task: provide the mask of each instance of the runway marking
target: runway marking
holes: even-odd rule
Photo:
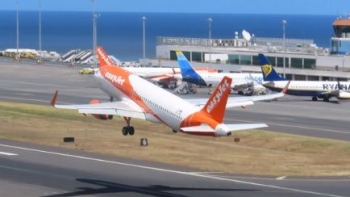
[[[282,190],[290,191],[298,193],[311,194],[320,196],[337,197],[344,197],[346,196],[342,196],[324,193],[317,192],[306,190],[297,189],[266,184],[244,181],[233,179],[221,177],[212,176],[208,175],[181,171],[171,170],[160,168],[145,166],[135,164],[125,163],[115,161],[99,159],[95,158],[76,155],[60,153],[58,152],[47,151],[36,149],[22,147],[18,146],[14,146],[5,144],[0,144],[0,146],[17,149],[28,151],[43,153],[51,155],[55,155],[85,160],[101,162],[102,163],[114,164],[124,166],[137,168],[157,171],[162,172],[172,173],[190,176],[210,179],[224,181],[237,183],[242,184],[251,185],[261,187],[277,189]]]
[[[49,104],[50,100],[46,100],[32,99],[26,98],[22,97],[24,98],[10,97],[4,96],[0,96],[0,98],[5,99],[20,101],[27,101],[38,102],[45,103]],[[67,104],[71,104],[73,103],[64,102],[60,102],[58,103]]]
[[[342,131],[332,130],[328,129],[316,128],[312,127],[300,126],[293,125],[279,124],[273,123],[269,123],[267,124],[278,126],[290,127],[295,128],[307,129],[314,130],[319,130],[328,132],[339,133],[346,134],[350,134],[350,132]]]
[[[267,105],[276,105],[277,107],[284,106],[295,108],[299,108],[303,109],[307,108],[319,110],[335,111],[344,112],[350,112],[347,110],[338,109],[330,108],[316,107],[310,106],[306,106],[290,105],[280,104],[274,103],[270,103]],[[263,102],[258,102],[261,103],[265,103]]]
[[[226,172],[203,172],[197,171],[199,172],[189,172],[187,173],[200,174],[222,174]]]
[[[5,99],[15,100],[22,101],[31,101],[40,102],[44,102],[49,103],[49,101],[40,100],[36,99],[30,99],[26,98],[22,97],[24,98],[10,97],[4,96],[0,96],[0,98]]]
[[[7,82],[16,83],[30,85],[42,86],[53,87],[63,87],[61,88],[66,87],[64,88],[69,87],[71,88],[72,86],[57,85],[53,84],[46,84],[34,83],[28,82],[14,81],[4,80],[0,80],[0,82]],[[4,87],[6,87],[5,85]]]
[[[338,133],[346,134],[350,134],[350,132],[342,131],[327,129],[318,128],[312,127],[301,126],[293,125],[279,124],[275,123],[271,123],[267,122],[266,124],[270,125],[286,127],[297,128],[303,129],[318,130],[329,132]],[[254,121],[250,121],[239,119],[232,119],[226,118],[226,120],[230,120],[237,121],[247,122],[250,123]]]
[[[276,180],[282,180],[286,178],[286,176],[280,176],[282,177],[277,177]]]
[[[345,178],[333,179],[329,179],[327,178],[323,179],[311,178],[306,178],[300,177],[302,178],[288,178],[288,181],[296,181],[301,182],[299,181],[308,182],[328,182],[350,182],[350,179]],[[246,176],[228,175],[217,175],[217,177],[228,178],[234,178],[238,179],[238,178],[242,179],[257,180],[276,180],[276,178],[270,177],[254,177]]]
[[[5,152],[0,152],[0,154],[10,156],[14,156],[19,154]]]

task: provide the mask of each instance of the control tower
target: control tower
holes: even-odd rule
[[[330,53],[332,54],[339,55],[350,55],[350,15],[345,19],[339,18],[333,22],[334,35],[331,39],[331,44]]]

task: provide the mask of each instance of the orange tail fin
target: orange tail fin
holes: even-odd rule
[[[105,52],[103,48],[98,46],[97,48],[96,46],[96,52],[97,54],[100,67],[103,67],[109,65],[107,66],[114,65],[115,65],[113,61],[109,58],[107,53]]]
[[[225,76],[214,91],[205,105],[202,109],[201,111],[205,113],[218,122],[223,122],[223,119],[225,114],[226,106],[229,94],[230,94],[231,88],[232,79],[228,77]]]

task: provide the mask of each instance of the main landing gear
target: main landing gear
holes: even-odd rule
[[[134,127],[132,126],[130,126],[130,124],[131,118],[129,117],[124,117],[125,122],[126,120],[127,126],[124,126],[122,129],[122,134],[125,136],[130,135],[134,135],[135,131]]]
[[[328,97],[324,97],[323,100],[323,101],[328,102],[329,102],[329,98]],[[318,99],[315,95],[313,98],[312,96],[312,101],[317,101]]]

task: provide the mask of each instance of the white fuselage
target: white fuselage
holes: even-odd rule
[[[325,93],[330,92],[335,90],[339,90],[338,83],[337,81],[290,81],[290,83],[288,89],[287,94],[293,95],[304,96],[311,96],[324,97]],[[279,91],[283,89],[289,81],[274,81],[272,82],[264,82],[263,85],[268,88],[274,91]],[[350,82],[340,82],[341,85],[343,90],[346,91],[350,90]]]
[[[135,109],[139,109],[142,107],[133,100],[138,96],[146,106],[147,109],[142,108],[147,114],[147,120],[152,122],[165,124],[174,130],[178,131],[181,123],[186,117],[195,112],[200,110],[195,106],[175,95],[135,75],[129,75],[129,81],[133,88],[130,90],[126,90],[129,95],[127,95],[118,88],[108,81],[98,72],[96,72],[95,75],[98,85],[105,93],[114,98],[123,101],[129,101],[126,103],[133,103],[131,104]],[[135,97],[134,98],[130,98],[129,94],[130,95]]]
[[[261,73],[214,73],[202,72],[198,72],[198,73],[204,80],[209,86],[216,87],[225,76],[232,78],[232,82],[231,87],[232,89],[236,89],[243,85],[245,85],[251,83],[257,82],[261,83],[263,81],[263,77]],[[253,77],[253,79],[250,78]]]
[[[173,72],[179,73],[180,71],[180,69],[179,68],[161,67],[157,68],[149,67],[121,67],[124,69],[136,75],[146,77],[151,77],[163,75],[171,75],[176,74]]]

